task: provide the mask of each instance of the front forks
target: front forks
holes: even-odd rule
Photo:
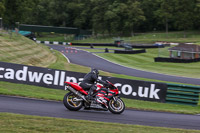
[[[119,96],[115,96],[113,97],[114,103],[114,104],[118,105],[120,103],[117,102],[119,98]]]

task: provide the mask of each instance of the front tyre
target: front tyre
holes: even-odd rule
[[[63,103],[66,108],[72,111],[77,111],[81,109],[83,105],[83,103],[84,102],[75,100],[80,98],[78,97],[74,94],[75,93],[70,92],[66,94],[63,99]]]
[[[117,99],[116,100],[116,101],[113,99],[110,100],[108,104],[108,107],[109,111],[115,114],[121,114],[125,109],[125,105],[123,101],[119,98]]]

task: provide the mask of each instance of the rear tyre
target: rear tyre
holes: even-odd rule
[[[74,94],[75,93],[70,92],[66,94],[63,99],[63,103],[65,107],[69,110],[73,111],[77,111],[81,109],[83,105],[83,102],[81,101],[76,101],[76,99],[81,99]]]
[[[121,114],[125,109],[125,105],[123,101],[119,98],[115,101],[113,100],[115,99],[111,99],[108,104],[108,107],[109,111],[115,114]]]

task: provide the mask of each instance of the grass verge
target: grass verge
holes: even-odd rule
[[[98,122],[82,120],[75,120],[69,119],[53,118],[47,117],[31,116],[15,114],[7,113],[0,113],[0,118],[1,116],[0,123],[0,132],[4,133],[5,132],[15,133],[18,132],[22,133],[33,132],[52,132],[50,133],[56,132],[60,132],[81,133],[85,132],[90,133],[110,133],[110,132],[114,133],[121,132],[126,133],[130,132],[139,133],[200,133],[200,131],[198,130],[189,130],[172,128],[154,127],[146,126],[132,125],[124,124],[112,123]]]
[[[46,67],[55,62],[56,58],[56,57],[50,49],[49,51],[49,48],[41,44],[38,44],[31,40],[18,34],[15,33],[14,32],[10,38],[8,34],[2,34],[1,36],[1,30],[0,32],[0,61],[8,62],[13,63],[29,65],[35,66]]]

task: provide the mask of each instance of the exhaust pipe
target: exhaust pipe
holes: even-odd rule
[[[66,86],[65,90],[68,90],[73,93],[77,96],[81,98],[85,101],[88,102],[85,98],[85,96],[80,93],[70,86]]]

